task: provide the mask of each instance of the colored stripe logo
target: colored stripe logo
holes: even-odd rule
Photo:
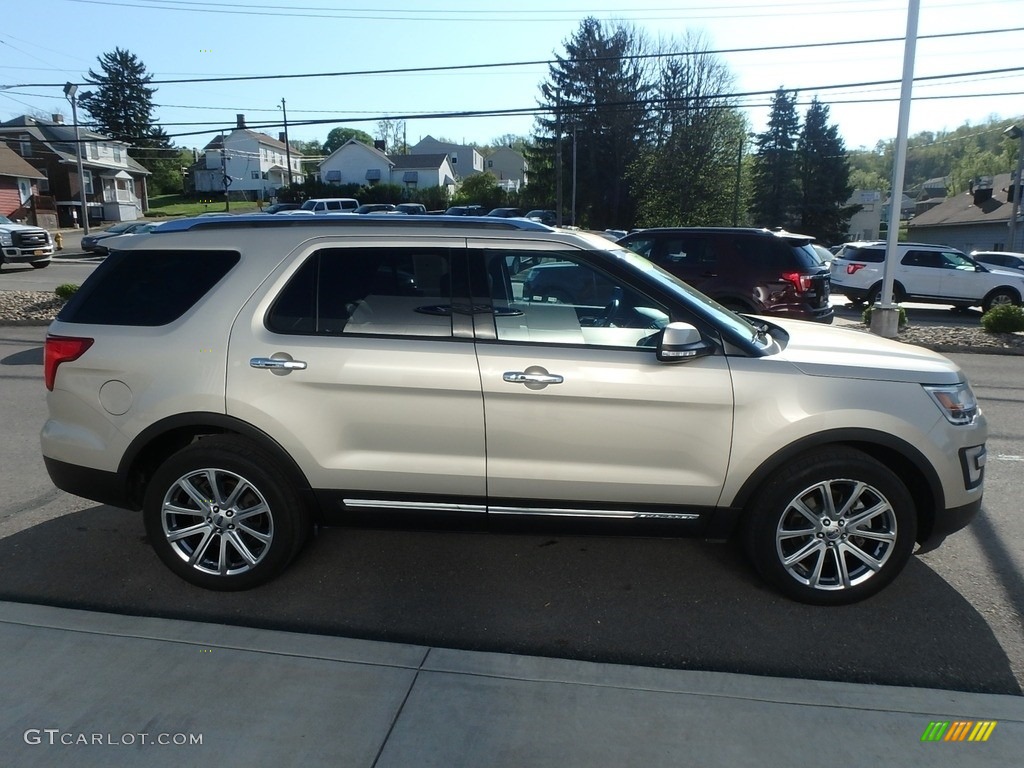
[[[961,742],[965,741],[978,742],[987,742],[998,722],[996,721],[931,721],[920,738],[922,742]]]

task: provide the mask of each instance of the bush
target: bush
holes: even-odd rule
[[[907,316],[905,308],[901,306],[898,306],[898,329],[901,330],[909,326],[909,322]],[[862,319],[865,325],[870,326],[871,314],[874,308],[874,305],[870,305],[865,308],[862,315]]]
[[[71,296],[75,294],[79,287],[78,285],[71,283],[65,283],[58,286],[55,290],[55,294],[61,299],[68,300]]]
[[[1019,306],[1007,304],[994,307],[981,317],[981,324],[986,331],[992,333],[1000,333],[1024,331],[1024,310]]]

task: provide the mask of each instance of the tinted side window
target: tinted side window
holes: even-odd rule
[[[350,249],[325,249],[312,254],[295,274],[274,302],[266,319],[267,328],[276,333],[332,335],[359,333],[364,334],[427,336],[450,336],[452,332],[450,253],[445,249],[383,248],[354,248]]]
[[[839,255],[843,258],[848,260],[872,263],[883,263],[885,254],[884,249],[878,248],[857,248],[845,247]]]
[[[239,253],[229,251],[137,251],[112,251],[57,316],[62,321],[74,323],[135,326],[160,326],[175,321],[197,303],[240,259]]]

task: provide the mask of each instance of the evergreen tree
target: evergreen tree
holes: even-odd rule
[[[583,20],[579,29],[565,45],[565,56],[556,55],[556,62],[549,67],[549,79],[542,87],[546,102],[555,114],[538,120],[540,131],[536,144],[537,150],[557,155],[557,142],[550,140],[560,132],[562,139],[561,169],[553,157],[549,165],[563,176],[563,220],[569,221],[569,202],[571,198],[574,143],[576,156],[576,224],[598,229],[624,225],[634,219],[636,203],[627,181],[627,171],[634,163],[645,138],[646,116],[643,103],[649,87],[644,66],[636,56],[644,51],[644,41],[630,28],[621,24],[612,26],[591,17]]]
[[[145,66],[135,55],[116,47],[114,51],[98,57],[101,73],[90,70],[84,80],[97,86],[96,90],[81,94],[77,100],[91,118],[91,127],[98,132],[130,145],[128,153],[154,174],[150,181],[151,191],[156,193],[177,192],[181,189],[181,163],[178,149],[174,147],[166,133],[153,123],[153,94],[157,90],[148,86],[153,77],[147,73]]]
[[[152,97],[156,89],[148,87],[153,77],[146,72],[145,66],[134,54],[116,47],[114,53],[104,53],[99,59],[101,74],[90,69],[84,80],[97,86],[97,90],[81,94],[78,99],[79,105],[89,113],[93,129],[117,140],[132,144],[149,137],[153,129],[153,106]]]
[[[836,125],[828,125],[829,107],[814,98],[806,113],[798,144],[800,163],[801,199],[799,228],[802,233],[812,235],[825,244],[839,243],[845,239],[850,216],[854,211],[846,206],[853,189],[850,184],[850,169],[844,144]]]
[[[799,131],[799,122],[795,107],[796,94],[789,95],[781,86],[775,94],[767,130],[757,136],[752,189],[751,216],[756,225],[770,228],[780,226],[787,229],[797,228],[800,222],[800,189],[799,160],[796,148]]]

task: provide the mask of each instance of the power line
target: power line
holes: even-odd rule
[[[328,72],[261,75],[245,75],[168,79],[151,79],[147,85],[186,84],[253,81],[299,79],[325,77],[345,77],[484,70],[501,68],[560,64],[566,61],[581,63],[656,59],[741,53],[760,53],[786,50],[865,45],[904,42],[904,37],[888,37],[863,40],[792,44],[710,50],[683,51],[574,59],[543,59],[493,63]],[[923,35],[917,39],[940,39],[1010,33],[1024,31],[1024,26],[1014,28],[942,33]],[[65,83],[28,83],[0,87],[4,89],[12,89],[34,87],[64,87]],[[96,84],[87,81],[76,84],[86,87]],[[94,0],[79,0],[86,3]]]

